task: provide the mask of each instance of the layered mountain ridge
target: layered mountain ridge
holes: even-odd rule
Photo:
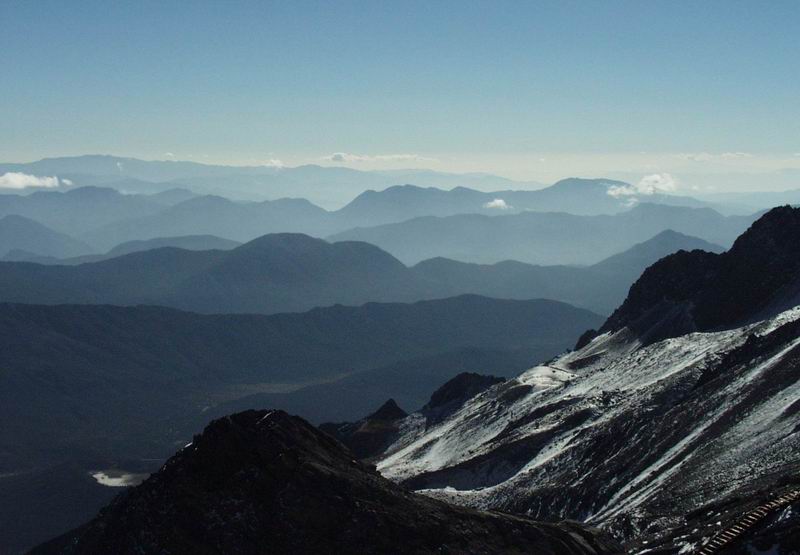
[[[800,307],[782,311],[786,289],[795,282],[800,209],[778,208],[766,214],[739,238],[729,253],[718,255],[696,252],[674,254],[647,271],[632,289],[630,297],[595,337],[578,349],[484,391],[436,426],[424,426],[414,413],[397,425],[404,432],[379,458],[378,469],[386,476],[429,495],[473,507],[522,513],[538,519],[574,519],[601,526],[626,542],[630,552],[686,553],[700,549],[758,505],[799,487],[795,475],[800,467],[800,438],[796,407],[800,404],[797,374],[800,363]],[[757,545],[789,550],[799,547],[793,535],[769,536],[768,529],[761,529]],[[725,301],[733,290],[737,295],[721,306],[719,319],[697,318],[708,298]],[[686,302],[682,320],[660,307],[663,303]],[[673,326],[678,320],[714,331],[693,331]],[[790,505],[786,518],[797,524],[798,511]],[[779,274],[751,281],[757,270]],[[744,548],[757,537],[745,535],[739,542]],[[636,325],[647,314],[645,332]],[[651,333],[654,329],[669,330],[660,337]]]
[[[648,265],[677,250],[703,248],[717,253],[722,247],[668,230],[608,260],[590,267],[536,266],[511,261],[490,265],[469,264],[445,259],[432,259],[409,268],[380,248],[361,242],[330,243],[300,234],[271,234],[240,245],[215,237],[179,237],[120,245],[116,251],[135,251],[126,255],[96,255],[60,262],[49,260],[47,267],[28,263],[0,263],[0,301],[36,303],[75,303],[156,304],[200,312],[261,312],[300,311],[333,304],[361,304],[368,301],[405,302],[467,294],[516,299],[549,298],[608,314],[624,299],[630,285]],[[185,249],[206,246],[216,250],[189,251]]]

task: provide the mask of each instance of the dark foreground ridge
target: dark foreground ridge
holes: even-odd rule
[[[628,327],[648,342],[693,332],[735,327],[772,316],[800,303],[800,209],[784,206],[775,208],[765,214],[737,239],[729,251],[719,255],[699,250],[678,252],[662,259],[648,268],[631,288],[628,297],[601,328],[600,332],[613,331]]]
[[[279,411],[245,411],[212,422],[193,442],[168,460],[162,468],[142,484],[120,495],[91,522],[32,551],[36,554],[135,554],[146,553],[173,554],[346,553],[471,553],[534,553],[543,555],[619,553],[618,546],[600,532],[575,523],[546,524],[511,515],[460,508],[410,492],[380,476],[372,467],[357,461],[345,447],[301,419]]]

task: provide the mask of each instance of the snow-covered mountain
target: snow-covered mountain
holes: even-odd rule
[[[796,278],[799,209],[775,208],[752,226],[725,255],[677,253],[652,266],[632,288],[630,297],[594,338],[580,348],[480,393],[443,422],[431,422],[418,412],[401,421],[399,438],[382,454],[377,466],[383,475],[432,496],[481,509],[499,509],[549,520],[575,519],[606,528],[628,544],[630,551],[647,551],[657,546],[665,552],[687,552],[734,535],[728,529],[755,504],[800,486],[791,482],[800,465],[800,307],[783,310]],[[709,302],[720,302],[716,318],[708,321]],[[686,273],[685,259],[692,259],[691,273]],[[737,279],[743,286],[737,293],[734,286]],[[777,542],[774,533],[763,542]],[[784,518],[800,519],[795,511]],[[762,321],[741,325],[758,317]]]

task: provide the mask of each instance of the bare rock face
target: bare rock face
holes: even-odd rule
[[[356,553],[480,553],[595,554],[620,552],[618,546],[602,533],[575,523],[542,524],[523,517],[459,508],[409,491],[381,477],[372,467],[358,461],[340,443],[302,420],[280,411],[244,411],[215,421],[142,484],[121,495],[89,523],[34,550],[33,553],[104,554],[160,553],[165,554]]]
[[[599,332],[616,331],[624,327],[632,329],[647,343],[692,332],[735,327],[751,321],[770,317],[798,303],[800,296],[800,209],[784,206],[770,210],[739,237],[729,251],[719,254],[696,250],[691,252],[681,251],[662,259],[647,269],[631,288],[628,297],[603,326]]]

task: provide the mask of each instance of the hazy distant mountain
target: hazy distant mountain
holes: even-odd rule
[[[363,171],[345,167],[306,165],[294,167],[251,166],[247,167],[209,165],[182,161],[148,161],[114,156],[91,155],[83,156],[45,159],[27,164],[0,164],[0,173],[15,171],[38,175],[53,175],[71,179],[76,185],[102,185],[116,188],[126,192],[152,193],[176,187],[183,187],[201,193],[245,200],[259,200],[283,198],[305,198],[328,209],[338,209],[366,190],[380,191],[401,184],[412,184],[420,188],[458,189],[467,188],[493,192],[491,197],[475,205],[469,205],[467,212],[473,213],[481,210],[481,205],[498,198],[517,208],[544,211],[567,211],[580,214],[614,213],[641,201],[700,207],[707,205],[695,199],[671,195],[628,195],[617,197],[608,195],[609,187],[631,187],[626,183],[604,179],[565,179],[548,188],[541,183],[518,181],[483,173],[454,174],[427,170]],[[407,216],[402,219],[420,215],[445,215],[455,213],[451,207],[446,214],[424,212]],[[455,191],[450,202],[461,202],[462,191]],[[537,196],[524,194],[541,189]],[[353,223],[350,227],[367,223]]]
[[[369,242],[386,250],[404,262],[413,264],[428,258],[442,257],[471,262],[493,263],[504,260],[515,260],[538,264],[592,264],[631,247],[645,237],[651,237],[667,228],[727,247],[757,216],[723,216],[713,210],[640,203],[629,211],[613,215],[583,216],[561,213],[524,213],[491,217],[483,215],[460,215],[445,217],[423,217],[399,223],[351,230],[330,236],[332,240],[357,240]]]
[[[328,208],[338,208],[366,189],[381,189],[403,183],[442,187],[469,186],[491,189],[512,187],[526,189],[543,187],[540,183],[515,181],[487,174],[451,174],[427,170],[375,171],[363,171],[344,167],[309,165],[294,167],[251,166],[220,166],[181,161],[145,161],[132,158],[103,155],[86,155],[74,157],[49,158],[26,164],[0,163],[0,174],[7,172],[21,172],[37,175],[54,175],[70,179],[79,185],[107,185],[131,192],[151,193],[180,186],[203,193],[253,200],[273,199],[285,197],[303,197]]]
[[[638,244],[623,252],[611,256],[589,268],[593,272],[616,276],[624,276],[637,279],[646,268],[664,257],[681,250],[687,251],[700,250],[716,253],[726,250],[721,246],[699,238],[687,235],[669,229],[660,233],[648,240]]]
[[[106,249],[123,242],[171,236],[192,235],[214,235],[237,241],[248,241],[268,233],[291,232],[300,232],[318,236],[327,234],[342,227],[335,226],[329,213],[303,199],[282,199],[274,201],[252,202],[239,202],[216,196],[198,196],[144,217],[118,222],[97,228],[83,236],[89,242]]]
[[[56,257],[58,258],[75,256],[91,252],[91,247],[64,234],[53,230],[31,219],[16,215],[7,215],[0,218],[0,258],[12,251],[23,251],[37,255]]]
[[[181,237],[123,244],[104,255],[93,255],[64,260],[47,259],[17,252],[8,258],[56,265],[44,268],[36,264],[0,263],[0,301],[39,303],[71,303],[156,304],[203,312],[263,312],[298,311],[337,303],[355,305],[370,301],[414,301],[469,293],[512,299],[550,298],[607,314],[623,300],[629,287],[647,266],[673,252],[698,248],[717,253],[722,248],[696,238],[669,231],[663,233],[609,260],[590,267],[536,266],[509,260],[489,266],[439,258],[426,260],[410,269],[381,249],[362,242],[330,243],[299,234],[272,234],[231,249],[232,243],[215,237]],[[195,248],[230,249],[189,252]],[[134,250],[140,251],[126,255],[121,253]]]
[[[169,247],[187,250],[230,250],[242,244],[237,242],[210,235],[189,235],[191,236],[164,237],[148,240],[137,240],[119,244],[104,254],[95,254],[66,258],[59,258],[51,256],[44,256],[20,249],[14,249],[0,259],[4,261],[29,262],[51,265],[74,265],[102,261],[132,253]]]
[[[526,299],[531,298],[545,298],[557,300],[584,307],[602,314],[608,314],[624,300],[629,288],[645,269],[663,257],[681,250],[692,250],[699,249],[710,252],[721,252],[724,248],[697,238],[669,230],[589,267],[561,266],[539,266],[513,261],[505,261],[490,265],[461,262],[443,258],[437,258],[426,260],[412,267],[415,273],[430,282],[435,283],[450,294],[474,293],[499,298]]]
[[[105,256],[111,258],[137,252],[167,247],[173,247],[181,249],[198,251],[205,250],[230,250],[240,245],[240,243],[211,235],[186,235],[188,236],[166,237],[161,237],[149,240],[139,240],[122,243],[111,249]]]
[[[0,195],[0,215],[15,214],[31,218],[45,225],[61,232],[76,236],[87,231],[110,223],[155,213],[164,209],[165,204],[153,197],[122,194],[114,189],[97,187],[80,187],[65,192],[53,191],[39,191],[26,195]]]
[[[170,206],[189,200],[198,196],[199,195],[185,188],[172,188],[156,193],[148,194],[149,198],[161,204]]]

